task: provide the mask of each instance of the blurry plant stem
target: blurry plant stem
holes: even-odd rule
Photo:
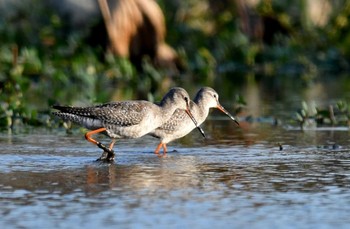
[[[12,47],[12,52],[13,56],[12,63],[14,68],[17,64],[18,62],[18,54],[19,50],[18,49],[18,45],[16,44],[15,43]]]
[[[333,105],[330,105],[329,108],[329,117],[331,121],[332,125],[336,124],[336,119],[334,113]]]

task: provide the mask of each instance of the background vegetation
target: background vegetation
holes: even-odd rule
[[[138,72],[128,60],[117,58],[104,50],[102,46],[91,46],[88,42],[89,28],[71,29],[66,18],[49,8],[39,0],[34,0],[11,6],[16,8],[14,13],[0,18],[0,127],[11,128],[25,124],[53,126],[49,113],[51,104],[58,103],[80,105],[119,99],[143,99],[158,100],[171,85],[185,86],[190,92],[199,85],[220,86],[223,94],[228,93],[250,79],[270,78],[276,80],[291,78],[305,86],[325,75],[330,76],[349,70],[350,38],[349,22],[350,18],[350,1],[326,1],[329,12],[326,23],[320,25],[313,22],[308,14],[307,0],[293,1],[289,0],[279,1],[263,0],[249,10],[250,21],[244,20],[244,12],[239,4],[243,1],[202,1],[198,0],[180,1],[158,1],[166,16],[167,30],[167,40],[178,52],[185,66],[185,70],[175,75],[164,69],[157,69],[145,60],[142,72]],[[256,17],[265,25],[265,29],[278,24],[272,38],[250,34],[242,28],[249,23],[254,25]],[[344,105],[340,107],[343,113],[349,114]],[[326,7],[323,3],[318,7]]]

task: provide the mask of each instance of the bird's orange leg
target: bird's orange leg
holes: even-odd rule
[[[114,160],[114,153],[112,149],[114,145],[115,141],[115,139],[113,139],[111,143],[109,148],[108,148],[100,142],[97,141],[91,137],[92,135],[106,131],[106,128],[100,128],[95,130],[87,132],[85,135],[86,140],[96,145],[100,148],[107,152],[107,160],[110,161]],[[102,156],[101,157],[97,160],[101,160]]]
[[[159,154],[159,152],[163,145],[163,143],[159,143],[155,151],[155,154]]]
[[[115,157],[115,155],[113,149],[114,145],[116,141],[116,139],[113,139],[110,144],[109,146],[109,150],[107,152],[105,149],[101,156],[98,160],[101,161],[113,161]]]
[[[92,138],[91,139],[91,135],[93,135],[101,132],[106,131],[106,128],[101,128],[91,131],[87,132],[85,135],[86,140],[96,145],[102,144],[101,143]]]
[[[166,155],[167,151],[167,147],[165,143],[163,143],[163,155]]]
[[[159,152],[162,147],[163,149],[163,156],[165,156],[167,152],[167,147],[165,143],[159,143],[159,144],[156,149],[155,152],[155,154],[159,155],[157,156],[162,156],[158,154],[160,153]]]
[[[116,141],[116,139],[113,139],[109,146],[109,149],[112,150],[113,150],[114,145]]]

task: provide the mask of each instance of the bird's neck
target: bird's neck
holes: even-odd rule
[[[173,114],[178,107],[175,105],[174,104],[172,101],[166,100],[167,101],[162,101],[159,106],[162,112],[162,118],[163,116],[165,120],[168,120]]]
[[[198,115],[196,115],[198,119],[199,124],[200,123],[204,122],[204,121],[207,117],[209,113],[209,109],[211,109],[203,102],[201,101],[203,100],[198,100],[200,101],[194,101],[196,108]]]

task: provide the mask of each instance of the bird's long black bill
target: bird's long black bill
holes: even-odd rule
[[[196,127],[200,132],[204,138],[206,138],[205,134],[202,128],[200,126],[199,127],[197,122],[189,110],[186,110],[186,112],[189,116],[195,125]]]
[[[239,124],[237,120],[235,120],[237,119],[233,117],[225,108],[220,105],[218,105],[217,108],[228,116],[239,126]]]

